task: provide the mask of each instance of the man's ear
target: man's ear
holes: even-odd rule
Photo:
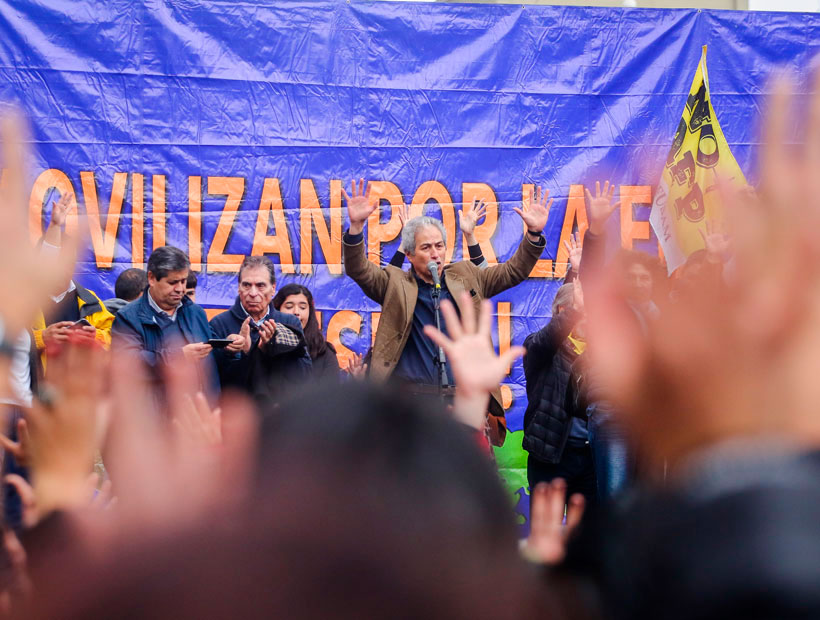
[[[148,272],[147,275],[148,282],[149,286],[154,286],[152,285],[156,284],[157,280],[155,276],[152,272]]]

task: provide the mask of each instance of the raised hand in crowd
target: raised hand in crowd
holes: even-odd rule
[[[112,496],[112,484],[109,478],[100,483],[100,475],[94,471],[86,478],[85,487],[85,495],[82,501],[78,500],[78,508],[85,507],[92,511],[101,511],[108,510],[116,504],[116,498]],[[9,474],[4,477],[5,481],[15,489],[20,498],[22,512],[21,521],[24,529],[30,529],[37,525],[41,519],[41,513],[33,487],[21,476],[17,474]]]
[[[111,388],[113,407],[105,455],[106,467],[112,479],[117,499],[116,510],[112,516],[117,524],[111,533],[115,535],[124,528],[171,528],[198,518],[207,512],[229,511],[246,494],[256,453],[256,418],[251,404],[237,394],[224,398],[219,408],[213,408],[202,395],[196,393],[198,369],[182,355],[165,368],[165,397],[169,418],[174,421],[171,432],[150,398],[149,381],[138,358],[116,353],[112,357]]]
[[[50,354],[47,382],[41,385],[39,397],[26,415],[28,432],[25,459],[31,468],[33,486],[38,512],[42,515],[56,509],[72,509],[83,505],[86,495],[86,482],[91,471],[95,452],[98,448],[97,405],[101,399],[107,355],[97,343],[73,336],[58,352]]]
[[[441,303],[441,307],[449,337],[431,325],[425,326],[424,332],[436,345],[441,346],[450,362],[457,388],[454,403],[454,414],[458,420],[476,429],[485,428],[488,401],[490,393],[497,388],[512,363],[526,351],[522,346],[512,346],[499,357],[493,349],[491,335],[491,304],[486,299],[482,302],[477,320],[470,295],[465,292],[462,296],[463,315],[460,320],[453,304],[448,299]]]
[[[577,279],[572,282],[573,286],[573,308],[577,311],[583,313],[584,309],[584,298],[581,280]]]
[[[203,392],[198,392],[192,396],[188,394],[182,395],[183,402],[177,404],[177,408],[172,411],[174,423],[182,437],[210,446],[219,446],[222,441],[221,416],[221,407],[211,408]]]
[[[87,480],[88,504],[89,509],[93,511],[105,511],[110,510],[117,504],[117,499],[113,494],[113,485],[109,477],[101,481],[101,475],[94,471]]]
[[[402,230],[409,218],[408,212],[406,204],[402,203],[398,208],[398,215]]]
[[[76,204],[72,199],[72,195],[67,192],[61,196],[59,201],[53,201],[50,222],[44,235],[43,242],[59,248],[62,244],[62,230],[66,222],[67,215],[75,208]]]
[[[206,358],[212,351],[212,346],[206,343],[191,343],[186,345],[181,349],[187,360],[196,361]]]
[[[579,493],[573,494],[567,502],[567,483],[561,478],[557,478],[548,483],[544,482],[537,484],[530,497],[531,506],[530,533],[524,548],[525,555],[530,560],[550,565],[556,565],[563,561],[566,555],[567,543],[580,524],[585,508],[585,500],[583,495]]]
[[[704,242],[704,246],[707,253],[707,260],[714,263],[723,263],[730,250],[730,239],[721,224],[707,220],[705,224],[705,233],[703,229],[698,229],[701,236]]]
[[[817,381],[783,369],[812,368],[817,361],[801,343],[813,342],[818,306],[812,292],[820,281],[817,238],[810,223],[820,218],[820,193],[816,189],[816,168],[820,158],[820,97],[812,103],[806,147],[787,146],[791,88],[779,83],[764,130],[765,139],[760,151],[761,183],[758,200],[751,203],[746,189],[723,187],[721,194],[727,229],[709,232],[731,237],[734,266],[731,281],[698,275],[696,282],[677,291],[676,303],[666,306],[662,319],[643,329],[613,288],[614,274],[603,272],[585,287],[590,340],[597,343],[589,352],[602,388],[618,409],[647,462],[667,463],[670,472],[695,451],[737,437],[768,437],[802,433],[801,442],[812,432],[820,436],[814,405],[818,400]],[[590,232],[600,232],[612,209],[612,187],[606,187],[589,200]],[[716,238],[719,249],[726,240]]]
[[[547,202],[549,194],[549,190],[542,190],[541,185],[530,190],[529,200],[522,202],[522,208],[514,207],[513,210],[522,218],[531,237],[540,235],[545,227],[548,220],[549,212],[553,202],[553,198]]]
[[[364,360],[364,355],[360,354],[354,353],[352,357],[348,359],[347,363],[346,372],[352,377],[356,379],[365,379],[367,374],[368,364]]]
[[[0,189],[0,287],[6,291],[14,291],[14,295],[4,295],[0,301],[0,316],[3,322],[5,338],[12,340],[20,330],[26,328],[33,320],[37,312],[53,292],[65,284],[66,274],[73,273],[76,239],[70,239],[63,242],[64,252],[43,255],[30,243],[25,219],[28,212],[28,193],[24,185],[27,177],[24,167],[25,153],[23,136],[25,123],[17,114],[10,114],[0,119],[0,138],[2,146],[3,185]]]
[[[24,529],[28,529],[32,528],[39,522],[40,518],[35,495],[34,490],[30,483],[21,476],[17,474],[9,474],[4,477],[4,481],[15,489],[20,499],[21,513],[21,523]]]
[[[350,226],[349,231],[353,235],[361,233],[365,223],[370,215],[377,208],[378,204],[370,199],[370,195],[371,185],[362,178],[359,179],[358,186],[354,179],[351,183],[351,193],[349,196],[343,187],[342,191],[347,203],[348,217]]]
[[[466,202],[463,208],[459,212],[459,226],[466,239],[467,245],[476,245],[478,242],[474,234],[476,226],[479,220],[486,215],[486,203],[478,198],[474,198],[471,206],[467,207]]]
[[[563,242],[564,246],[568,253],[568,258],[571,269],[575,274],[579,273],[582,254],[582,244],[579,237],[579,233],[574,233],[568,238],[570,239]]]
[[[587,203],[587,212],[589,223],[589,232],[595,235],[599,235],[604,232],[606,223],[613,212],[620,205],[620,201],[613,202],[615,188],[614,184],[610,185],[609,181],[605,181],[602,191],[600,182],[596,180],[594,196],[586,187],[585,192]]]
[[[0,592],[0,615],[7,617],[14,617],[18,610],[14,606],[18,600],[31,598],[33,587],[27,571],[27,554],[15,532],[10,529],[4,529],[2,536],[2,544],[8,561],[7,572],[4,579],[3,588]]]
[[[76,207],[76,203],[72,200],[73,196],[67,192],[60,197],[59,201],[53,201],[52,206],[52,211],[49,225],[61,228],[66,224],[67,215]]]
[[[250,350],[252,344],[250,334],[250,315],[244,321],[241,326],[239,334],[232,334],[226,337],[233,342],[225,348],[226,350],[232,352],[232,353],[243,352],[247,354]]]
[[[17,421],[17,433],[18,441],[15,441],[0,433],[0,444],[5,451],[13,456],[17,464],[24,467],[28,465],[27,461],[29,452],[30,437],[26,420],[22,418]]]

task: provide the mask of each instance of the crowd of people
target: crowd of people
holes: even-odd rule
[[[238,271],[236,301],[211,320],[195,301],[196,285],[186,253],[170,245],[154,249],[144,270],[127,269],[118,276],[113,298],[104,301],[73,278],[79,241],[62,233],[71,203],[66,195],[53,205],[48,230],[36,246],[27,243],[23,120],[8,115],[0,126],[4,172],[0,200],[0,392],[3,406],[3,532],[0,610],[11,617],[256,618],[808,618],[820,615],[820,461],[815,358],[820,350],[820,246],[814,225],[820,216],[820,95],[810,104],[803,145],[789,144],[790,86],[777,82],[760,149],[760,183],[756,190],[718,183],[724,222],[704,224],[704,247],[668,278],[657,258],[631,251],[607,252],[607,222],[619,204],[608,181],[586,189],[587,228],[565,242],[571,265],[542,328],[498,355],[492,347],[489,298],[524,281],[542,255],[552,199],[539,187],[516,210],[525,235],[509,261],[488,265],[473,235],[485,205],[464,205],[459,221],[469,249],[463,261],[446,264],[446,230],[436,218],[404,216],[400,250],[385,267],[367,260],[364,227],[378,205],[363,178],[344,194],[348,224],[342,240],[345,274],[383,308],[372,348],[343,370],[319,326],[312,291],[294,283],[277,288],[276,267],[264,256],[246,256]],[[527,395],[523,442],[531,495],[530,535],[520,541],[511,503],[498,477],[490,445],[503,445],[507,431],[499,387],[511,364],[523,355]]]

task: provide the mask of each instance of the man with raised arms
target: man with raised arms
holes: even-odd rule
[[[353,181],[351,195],[346,194],[349,228],[343,238],[345,272],[359,285],[364,293],[383,307],[376,335],[370,367],[370,376],[377,380],[397,379],[412,386],[415,392],[433,394],[439,383],[439,372],[435,362],[438,349],[422,331],[427,324],[435,326],[434,295],[436,288],[432,266],[440,277],[440,301],[448,299],[458,307],[463,304],[461,293],[468,292],[477,312],[482,299],[493,296],[515,286],[527,278],[545,247],[543,234],[552,200],[547,201],[548,192],[542,192],[540,187],[531,194],[529,203],[515,209],[526,225],[527,233],[513,256],[505,263],[481,269],[468,260],[445,265],[446,233],[439,220],[424,216],[413,218],[406,223],[402,232],[402,247],[411,265],[407,272],[393,266],[379,267],[367,260],[363,234],[365,222],[379,204],[370,198],[370,187],[360,178],[358,185]],[[496,388],[488,404],[488,437],[494,445],[503,445],[506,429],[500,391]],[[447,383],[453,385],[452,371],[446,363]]]

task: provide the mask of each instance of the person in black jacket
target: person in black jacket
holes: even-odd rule
[[[316,318],[313,296],[309,289],[301,285],[291,283],[281,288],[273,299],[274,308],[284,314],[292,315],[298,319],[303,330],[315,377],[339,380],[340,367],[336,354],[335,347],[324,338]]]
[[[278,312],[271,303],[275,288],[275,271],[272,262],[266,257],[249,256],[244,259],[238,275],[238,294],[232,308],[211,319],[210,324],[214,339],[231,339],[233,334],[246,335],[242,350],[234,350],[230,347],[214,351],[222,389],[231,388],[250,393],[257,393],[255,382],[269,383],[267,375],[275,375],[283,381],[295,380],[309,375],[311,365],[300,322],[289,314]],[[276,344],[278,334],[282,347]],[[260,351],[260,341],[264,350]]]
[[[568,494],[581,493],[589,503],[595,501],[596,484],[592,454],[589,446],[584,404],[577,388],[579,357],[586,346],[582,336],[583,300],[580,284],[576,281],[563,285],[558,291],[553,302],[553,317],[545,327],[527,337],[524,343],[527,352],[523,361],[527,388],[528,404],[525,414],[523,447],[529,453],[527,467],[528,482],[532,490],[539,483],[561,478],[567,481]]]

